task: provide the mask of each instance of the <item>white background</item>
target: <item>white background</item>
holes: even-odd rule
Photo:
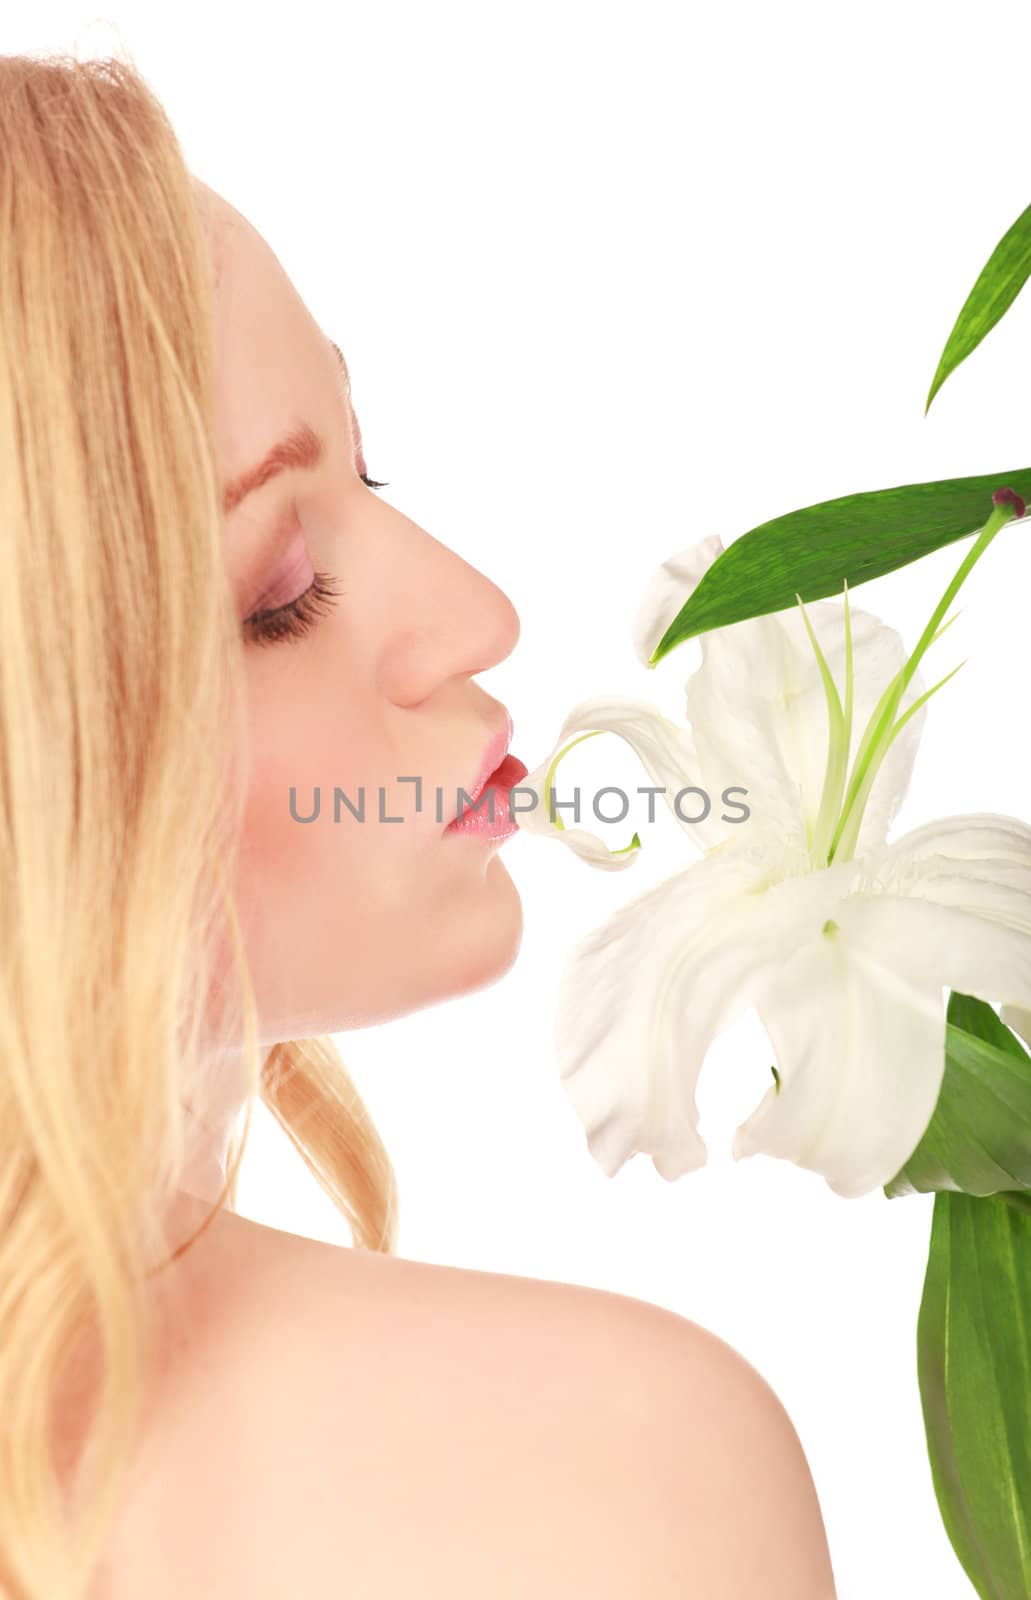
[[[987,3],[978,10],[867,0],[862,5],[597,3],[293,5],[269,10],[111,2],[108,17],[168,107],[194,170],[255,222],[349,362],[370,475],[391,484],[383,495],[503,586],[523,619],[517,651],[480,681],[513,711],[516,754],[536,766],[575,700],[608,690],[651,697],[677,717],[694,645],[647,674],[631,652],[630,621],[646,577],[665,556],[712,531],[729,540],[778,513],[851,491],[1026,465],[1031,297],[1025,294],[922,414],[930,381],[955,316],[990,250],[1031,198],[1028,122],[1021,74],[1030,34],[1023,7]],[[942,1528],[931,1484],[915,1372],[915,1335],[932,1198],[839,1200],[817,1176],[762,1156],[732,1163],[729,1137],[769,1084],[769,1046],[748,1018],[710,1054],[699,1096],[709,1167],[670,1185],[639,1155],[610,1181],[595,1166],[557,1078],[549,1040],[552,1002],[564,952],[628,897],[687,862],[680,833],[657,822],[628,875],[596,873],[557,846],[517,835],[502,848],[525,905],[518,964],[483,991],[338,1041],[392,1153],[402,1188],[400,1254],[463,1267],[583,1283],[664,1305],[711,1328],[752,1361],[781,1397],[802,1439],[820,1496],[842,1600],[969,1600],[973,1593]],[[933,702],[909,798],[895,830],[970,808],[1031,814],[1027,732],[1029,540],[1016,530],[1001,534],[961,594],[962,616],[928,658],[928,684],[966,656],[970,662]],[[241,1183],[240,1210],[267,1223],[346,1244],[346,1230],[270,1117],[259,1112]],[[893,622],[912,645],[967,543],[864,587],[854,601]],[[0,22],[0,49],[101,48],[114,37],[80,8],[38,3]],[[608,781],[648,781],[617,739],[603,740]]]

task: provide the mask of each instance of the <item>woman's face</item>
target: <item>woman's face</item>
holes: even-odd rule
[[[257,995],[262,1044],[337,1031],[387,1018],[492,981],[514,962],[522,931],[522,907],[495,840],[444,830],[480,773],[489,741],[508,726],[505,708],[472,680],[511,653],[520,629],[514,606],[498,587],[364,484],[361,439],[339,354],[305,307],[269,246],[239,212],[198,181],[197,191],[215,259],[219,442],[224,484],[239,479],[293,429],[306,423],[325,443],[317,466],[291,465],[226,510],[225,552],[240,621],[282,606],[308,591],[315,573],[329,575],[333,591],[301,636],[261,642],[246,628],[244,645],[251,754],[236,892]],[[342,801],[334,820],[335,787],[357,808],[365,788],[365,820],[360,823]],[[310,817],[318,788],[321,814]]]

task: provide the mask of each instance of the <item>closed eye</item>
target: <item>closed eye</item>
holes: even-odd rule
[[[319,617],[331,609],[340,592],[336,589],[334,575],[315,571],[310,587],[293,600],[282,606],[253,613],[242,625],[245,636],[251,643],[270,644],[289,638],[296,639],[307,633]],[[370,489],[377,490],[390,485],[372,479],[365,473],[360,473],[360,480]]]
[[[316,571],[308,589],[289,603],[270,610],[261,610],[248,617],[242,625],[246,639],[250,642],[260,644],[274,643],[286,638],[302,637],[314,624],[318,617],[331,610],[341,592],[335,587],[336,579],[330,574]]]

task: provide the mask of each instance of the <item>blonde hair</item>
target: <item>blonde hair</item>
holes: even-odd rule
[[[261,1062],[254,997],[230,886],[243,792],[229,771],[243,739],[243,647],[226,569],[215,423],[213,267],[191,176],[165,111],[131,61],[52,54],[0,57],[0,1180],[0,1594],[7,1600],[77,1600],[86,1595],[127,1470],[147,1389],[153,1262],[167,1263],[166,1211],[186,1161],[185,1103],[202,1106],[212,1048],[200,1037],[218,948],[230,950],[236,985],[222,997],[226,1047],[244,1045],[250,1083],[243,1134],[233,1134],[227,1187],[186,1250],[235,1192],[256,1096],[269,1108],[349,1224],[357,1248],[394,1251],[397,1183],[385,1149],[329,1038],[277,1043]],[[67,1494],[53,1452],[61,1372],[85,1325],[95,1330],[102,1382]]]

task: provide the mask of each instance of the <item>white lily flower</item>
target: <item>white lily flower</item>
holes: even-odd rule
[[[560,983],[556,1024],[560,1076],[594,1157],[610,1177],[636,1152],[648,1152],[659,1174],[670,1181],[706,1163],[694,1093],[711,1041],[754,1006],[774,1048],[776,1081],[733,1137],[734,1159],[765,1152],[822,1174],[835,1193],[854,1198],[888,1182],[911,1156],[936,1106],[945,1067],[946,988],[1031,1012],[1031,827],[1015,818],[989,813],[947,818],[887,842],[888,830],[907,789],[925,710],[917,662],[959,581],[954,581],[908,665],[900,635],[866,612],[830,600],[725,626],[700,636],[701,666],[686,682],[686,729],[643,701],[617,697],[582,701],[564,721],[553,753],[518,786],[538,795],[534,811],[516,813],[522,829],[562,841],[595,867],[630,866],[639,851],[610,852],[601,837],[550,814],[557,765],[580,736],[615,731],[631,745],[702,854],[683,871],[627,903],[572,950]],[[723,544],[712,537],[673,556],[653,577],[634,623],[634,645],[644,663]],[[700,824],[683,821],[673,799],[686,786],[707,792],[713,809]],[[747,790],[748,817],[726,815],[721,798],[729,785]],[[869,732],[853,753],[852,726]]]
[[[1002,1006],[1000,1013],[1001,1020],[1010,1028],[1023,1039],[1026,1044],[1031,1048],[1031,1011],[1023,1010],[1013,1006]]]

